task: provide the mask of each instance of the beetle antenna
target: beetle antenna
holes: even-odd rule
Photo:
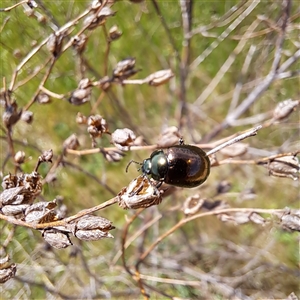
[[[128,171],[129,166],[133,163],[137,164],[142,165],[142,163],[132,160],[131,159],[127,165],[125,171],[126,169],[126,174]]]

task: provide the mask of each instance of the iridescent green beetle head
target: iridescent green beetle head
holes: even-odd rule
[[[168,162],[165,153],[161,150],[156,150],[151,154],[150,158],[144,160],[142,166],[142,170],[143,174],[149,175],[155,180],[160,181],[164,180],[166,174],[168,170]]]

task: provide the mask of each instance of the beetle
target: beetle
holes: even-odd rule
[[[200,185],[205,182],[210,173],[210,159],[202,149],[196,146],[190,145],[185,145],[181,139],[180,144],[172,146],[164,150],[163,149],[155,150],[150,157],[146,159],[141,163],[131,160],[127,166],[126,171],[132,162],[142,165],[141,170],[144,175],[152,178],[158,182],[157,188],[164,182],[170,185],[187,188],[192,188]]]

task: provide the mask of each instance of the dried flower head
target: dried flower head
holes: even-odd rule
[[[88,118],[88,123],[87,121],[88,126],[87,130],[92,138],[94,139],[98,137],[101,137],[103,133],[109,133],[108,126],[108,125],[105,119],[100,115],[93,115]]]
[[[133,131],[127,128],[123,128],[125,129],[118,129],[113,132],[111,136],[111,142],[119,149],[123,151],[128,151],[130,147],[131,146],[132,146],[136,138],[136,136]]]
[[[40,223],[47,223],[52,222],[58,220],[57,215],[54,209],[56,208],[56,204],[55,199],[54,201],[48,202],[41,202],[35,203],[30,206],[26,209],[24,213],[26,222],[31,223],[37,224]]]
[[[204,202],[204,199],[201,198],[199,194],[195,194],[195,195],[188,197],[184,202],[182,210],[183,210],[184,214],[189,215],[191,215],[197,213],[201,208]]]
[[[149,179],[142,175],[131,181],[128,187],[123,188],[118,195],[119,200],[118,201],[119,206],[125,209],[133,209],[144,208],[160,204],[162,200],[160,191],[151,183]]]

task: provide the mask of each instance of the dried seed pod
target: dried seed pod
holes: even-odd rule
[[[21,120],[23,121],[27,123],[27,124],[31,124],[33,120],[33,112],[29,111],[24,111],[23,113],[22,111]]]
[[[83,113],[78,112],[76,116],[76,123],[79,124],[87,124],[87,117],[82,114]]]
[[[133,209],[144,208],[160,204],[162,200],[160,191],[151,183],[149,179],[142,175],[129,182],[131,183],[128,186],[123,188],[118,195],[118,203],[121,208],[126,209]]]
[[[280,121],[285,119],[288,118],[291,113],[296,110],[296,107],[299,106],[300,102],[299,100],[297,100],[293,101],[292,99],[288,99],[279,103],[278,104],[274,110],[273,113],[273,119],[277,121]]]
[[[224,181],[219,182],[217,186],[217,194],[226,193],[231,189],[232,185],[231,183],[226,180],[222,180]]]
[[[105,24],[107,18],[115,15],[115,12],[111,10],[108,6],[105,6],[99,11],[97,15],[95,13],[86,17],[83,24],[85,25],[83,26],[87,26],[87,29],[92,30],[104,24]]]
[[[26,209],[31,205],[28,204],[22,204],[18,205],[6,205],[1,208],[3,214],[9,216],[16,216],[20,214],[23,214]]]
[[[53,154],[53,150],[51,149],[47,150],[46,150],[42,153],[43,154],[39,156],[39,161],[42,162],[48,162],[52,163]]]
[[[178,128],[174,126],[172,126],[165,129],[164,129],[162,133],[158,139],[157,147],[160,148],[165,148],[178,144],[179,139],[181,138],[181,134],[179,132]]]
[[[298,209],[299,210],[293,209],[295,210],[288,210],[281,218],[281,224],[283,228],[288,230],[295,231],[300,231],[300,210]]]
[[[25,189],[22,185],[21,187],[17,187],[6,189],[0,194],[0,207],[4,206],[2,205],[16,204],[16,205],[20,204],[24,201],[24,197],[22,194],[22,193]]]
[[[167,69],[165,70],[161,70],[151,74],[146,78],[146,82],[147,81],[149,85],[154,86],[158,86],[163,84],[169,81],[174,75],[171,69]]]
[[[53,210],[56,206],[55,199],[54,201],[48,202],[40,202],[32,204],[31,206],[26,209],[24,213],[25,217],[25,221],[29,223],[36,223],[34,224],[41,223],[48,223],[57,220],[57,216],[55,211]]]
[[[81,80],[78,85],[78,88],[71,93],[71,97],[67,100],[72,104],[75,105],[81,105],[89,101],[90,101],[91,93],[91,83],[89,79],[87,78],[85,78]]]
[[[68,234],[59,230],[55,229],[46,229],[42,234],[42,235],[46,242],[50,244],[53,247],[57,249],[62,249],[72,245],[72,243],[70,239]]]
[[[110,41],[114,41],[120,38],[122,34],[121,30],[120,32],[117,25],[114,25],[109,31],[109,39]]]
[[[60,54],[62,47],[63,36],[62,34],[56,35],[58,34],[54,33],[52,34],[51,34],[47,43],[47,49],[52,53],[54,57],[56,57]]]
[[[75,36],[73,39],[73,47],[76,49],[79,54],[83,53],[86,47],[86,46],[88,39],[86,35],[84,34],[79,35],[81,36]]]
[[[6,105],[5,110],[5,111],[2,116],[2,118],[3,122],[6,127],[6,128],[10,128],[15,124],[18,122],[21,117],[22,113],[22,110],[18,111],[18,106],[16,102],[14,102],[10,105]]]
[[[249,145],[245,143],[238,142],[234,144],[220,150],[221,151],[219,152],[228,157],[233,157],[240,156],[246,153],[247,153]]]
[[[198,212],[201,208],[205,200],[201,198],[199,194],[195,194],[195,195],[188,197],[185,201],[182,209],[185,215],[192,215]]]
[[[236,213],[228,214],[219,214],[218,217],[221,221],[226,222],[232,222],[237,225],[242,224],[249,223],[247,222],[252,222],[256,224],[264,225],[266,222],[266,220],[262,217],[256,213],[242,212],[234,212]]]
[[[76,150],[79,146],[80,145],[77,137],[75,134],[73,134],[65,140],[63,144],[63,148],[65,149],[69,149]]]
[[[12,174],[8,174],[10,175],[7,175],[3,178],[2,183],[2,187],[5,191],[5,189],[9,189],[17,186],[18,182],[18,176]]]
[[[109,230],[111,230],[115,228],[110,221],[102,217],[94,216],[90,215],[86,215],[76,220],[70,224],[71,230],[74,235],[78,238],[82,240],[93,241],[98,240],[104,238],[113,238],[113,237],[109,232]]]
[[[124,156],[124,153],[118,150],[109,150],[107,151],[103,151],[104,158],[109,162],[117,162],[121,160]]]
[[[112,222],[105,218],[91,215],[86,215],[82,217],[73,222],[76,226],[76,229],[88,230],[95,229],[99,229],[105,231],[111,230],[115,228],[116,227],[112,226]]]
[[[44,93],[39,93],[36,98],[35,98],[38,103],[41,104],[47,104],[51,103],[51,99],[50,99],[49,95],[48,95]]]
[[[269,169],[269,171],[270,175],[278,177],[285,177],[290,178],[294,180],[298,180],[299,178],[299,174],[300,166],[298,158],[295,156],[283,156],[285,157],[276,158],[267,164],[263,165]]]
[[[135,65],[135,58],[128,58],[118,62],[114,70],[113,71],[113,78],[117,79],[122,81],[123,80],[128,78],[133,75],[137,73],[139,71],[134,69]]]
[[[123,128],[125,129],[118,129],[113,132],[111,136],[111,142],[119,149],[123,151],[128,151],[131,145],[132,146],[133,145],[136,138],[136,136],[133,131],[127,128]]]
[[[19,151],[15,154],[14,159],[14,161],[18,164],[20,164],[24,163],[25,159],[25,152],[23,151]]]
[[[7,265],[6,263],[6,265],[2,267],[1,265],[0,269],[0,282],[1,284],[6,282],[10,279],[14,277],[17,269],[16,264],[12,263],[14,264]]]

